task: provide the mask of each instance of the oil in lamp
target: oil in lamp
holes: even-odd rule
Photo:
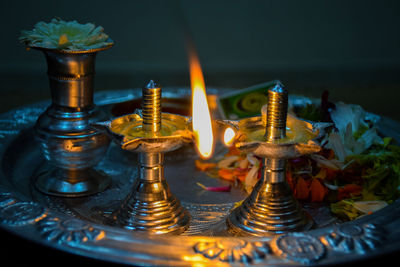
[[[268,90],[268,105],[262,109],[263,116],[243,119],[239,121],[223,121],[230,126],[225,133],[226,136],[233,136],[232,131],[236,132],[233,143],[240,150],[247,153],[251,153],[263,159],[262,175],[249,196],[244,200],[242,204],[231,212],[227,219],[227,225],[230,232],[236,235],[244,235],[263,236],[291,231],[308,230],[312,225],[312,220],[302,209],[294,197],[286,180],[286,159],[320,151],[320,146],[312,140],[318,137],[322,124],[312,124],[287,114],[288,104],[288,92],[281,84],[277,84]]]

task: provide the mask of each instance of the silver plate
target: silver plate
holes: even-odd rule
[[[111,146],[106,156],[97,168],[112,177],[112,184],[106,191],[89,197],[67,199],[47,196],[40,193],[34,188],[32,181],[34,173],[44,160],[34,138],[32,128],[39,114],[43,112],[49,103],[45,102],[13,110],[0,116],[0,157],[1,161],[0,184],[0,227],[22,237],[59,250],[105,261],[135,265],[157,265],[182,266],[198,264],[267,265],[336,264],[374,257],[400,250],[400,204],[399,200],[379,211],[351,222],[342,223],[332,216],[324,205],[306,204],[305,208],[316,221],[316,229],[305,232],[286,234],[274,237],[257,238],[227,236],[225,229],[225,218],[236,201],[242,200],[245,196],[241,189],[234,188],[230,193],[206,192],[197,186],[196,181],[210,186],[226,185],[229,183],[216,179],[210,178],[195,169],[194,162],[196,156],[191,147],[186,147],[176,152],[167,154],[165,176],[173,193],[181,200],[192,216],[191,226],[182,236],[150,236],[107,225],[110,214],[117,208],[128,193],[135,177],[137,159],[135,155],[121,150],[115,145]],[[138,98],[140,93],[139,89],[100,92],[95,95],[95,103],[111,114],[112,109],[119,103]],[[384,117],[379,126],[382,133],[400,140],[400,124]],[[191,94],[187,88],[165,88],[162,97],[171,98],[187,98]],[[311,100],[303,97],[291,97],[292,103],[303,104]]]

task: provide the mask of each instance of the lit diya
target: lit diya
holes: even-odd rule
[[[151,80],[142,90],[142,111],[137,114],[131,114],[120,117],[108,122],[98,123],[94,126],[105,130],[122,149],[139,153],[139,176],[136,180],[131,193],[125,200],[122,205],[113,215],[114,223],[127,229],[141,231],[156,234],[181,233],[189,227],[190,215],[181,205],[179,200],[172,194],[164,177],[164,153],[176,150],[186,143],[192,143],[191,121],[186,117],[161,112],[161,88]]]
[[[329,124],[313,124],[287,115],[288,99],[288,93],[280,83],[268,90],[268,105],[262,108],[262,116],[247,118],[237,121],[222,121],[228,127],[225,133],[225,143],[234,145],[243,152],[251,153],[263,159],[262,176],[247,199],[238,207],[232,211],[227,220],[228,230],[237,235],[250,235],[261,236],[309,229],[312,225],[312,220],[302,209],[293,195],[289,186],[286,181],[286,159],[320,151],[320,146],[313,140],[320,136],[324,127]]]
[[[177,234],[181,233],[189,227],[190,214],[181,206],[180,202],[170,191],[164,176],[164,153],[175,150],[187,143],[194,143],[197,151],[202,158],[208,158],[212,156],[214,145],[211,118],[206,96],[204,80],[199,61],[195,53],[190,53],[190,73],[192,92],[192,119],[183,116],[161,112],[161,88],[151,81],[142,89],[142,111],[137,114],[132,114],[120,117],[112,121],[96,124],[100,128],[106,129],[107,133],[125,150],[139,153],[139,179],[137,179],[132,191],[119,210],[115,212],[113,217],[115,223],[128,229],[158,234],[172,233]]]

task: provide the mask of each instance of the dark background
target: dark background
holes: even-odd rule
[[[400,120],[399,104],[400,88],[400,1],[374,1],[370,0],[356,1],[218,1],[214,0],[192,1],[119,0],[109,1],[102,0],[92,1],[75,0],[63,1],[46,0],[42,1],[3,1],[0,5],[1,40],[0,45],[0,113],[19,106],[50,98],[44,55],[37,51],[26,51],[18,41],[21,29],[31,30],[37,21],[49,22],[54,16],[69,20],[77,20],[82,23],[91,22],[104,27],[105,31],[117,44],[111,49],[97,55],[95,91],[141,87],[149,79],[155,79],[164,86],[190,86],[184,39],[184,28],[190,31],[202,64],[207,87],[241,88],[279,78],[291,93],[317,97],[325,90],[329,90],[332,99],[362,105],[365,109]],[[37,264],[48,266],[60,263],[91,263],[92,261],[39,246],[5,233],[1,233],[0,239],[7,247],[0,250],[1,260],[10,260],[10,266],[16,266]],[[366,263],[381,263],[393,258],[382,257]],[[54,262],[51,256],[57,257]]]
[[[37,21],[49,22],[54,16],[69,20],[77,20],[82,23],[91,22],[104,27],[105,31],[116,43],[112,49],[99,53],[97,58],[95,91],[141,87],[147,79],[155,79],[164,86],[189,86],[188,68],[184,42],[184,28],[189,29],[199,54],[208,87],[220,87],[241,88],[279,78],[292,93],[318,97],[324,89],[330,90],[332,99],[360,104],[368,110],[400,119],[400,114],[397,110],[400,85],[400,1],[373,1],[369,0],[355,1],[213,1],[160,1],[148,0],[84,1],[80,0],[60,1],[47,0],[43,1],[3,1],[0,10],[1,40],[0,45],[0,112],[4,112],[11,108],[50,97],[44,56],[38,51],[26,51],[18,41],[21,29],[32,29]]]

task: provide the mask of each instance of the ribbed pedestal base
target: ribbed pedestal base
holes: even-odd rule
[[[115,213],[113,217],[116,224],[130,230],[141,231],[147,232],[153,234],[165,234],[169,233],[178,234],[183,232],[188,228],[190,220],[190,215],[181,205],[179,200],[175,196],[171,194],[167,184],[165,180],[159,181],[146,181],[140,180],[138,184],[136,184],[135,189],[127,198],[119,210]]]
[[[289,186],[286,182],[276,183],[264,183],[260,180],[249,197],[239,207],[232,211],[227,220],[229,231],[237,235],[244,235],[265,236],[283,233],[293,231],[308,230],[312,225],[312,221],[301,209],[298,202],[293,196]]]

